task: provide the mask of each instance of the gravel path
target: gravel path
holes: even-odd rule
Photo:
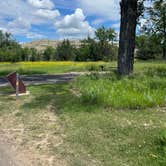
[[[21,76],[22,79],[26,85],[34,85],[45,84],[50,83],[65,82],[70,80],[81,74],[82,73],[65,73],[67,74],[63,74],[49,75],[39,75],[25,76]],[[3,87],[9,85],[9,84],[6,78],[4,77],[0,77],[0,87]]]

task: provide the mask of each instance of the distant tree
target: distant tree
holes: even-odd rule
[[[50,46],[48,46],[44,51],[43,56],[43,60],[47,61],[54,60],[56,59],[55,55],[55,51],[56,52],[54,48]]]
[[[30,48],[30,54],[31,52],[30,57],[30,59],[28,60],[33,61],[37,61],[38,59],[38,53],[37,49],[33,48]]]
[[[97,29],[95,33],[96,37],[96,38],[99,42],[100,52],[101,55],[100,56],[106,57],[108,56],[110,51],[109,48],[109,44],[110,40],[113,44],[113,40],[114,42],[116,39],[116,35],[115,30],[110,28],[111,29],[106,29],[103,25],[103,27]]]
[[[20,48],[20,45],[13,39],[11,34],[6,32],[4,34],[4,32],[0,30],[0,48],[3,50],[9,50],[15,48]]]
[[[94,39],[88,36],[87,38],[81,41],[81,45],[80,48],[77,49],[77,53],[76,60],[79,61],[94,61],[101,60],[102,56],[101,58],[99,52],[98,44]]]
[[[159,40],[160,38],[160,44],[162,48],[163,55],[163,59],[165,59],[166,61],[166,1],[164,0],[155,0],[152,7],[148,8],[147,12],[148,16],[147,20],[144,26],[144,30],[149,34],[152,34],[158,37]]]
[[[14,62],[21,61],[22,59],[22,49],[20,45],[13,39],[11,34],[6,32],[0,31],[0,61],[10,61]]]
[[[63,42],[57,46],[56,52],[57,60],[62,60],[66,61],[67,60],[74,60],[75,58],[75,51],[74,47],[73,47],[68,39],[67,40],[63,40]]]
[[[141,35],[136,37],[136,47],[137,49],[136,54],[136,58],[144,60],[159,58],[161,58],[162,50],[160,46],[160,39],[155,35]]]
[[[22,60],[25,61],[29,61],[30,59],[31,54],[31,50],[28,48],[26,47],[22,49]]]

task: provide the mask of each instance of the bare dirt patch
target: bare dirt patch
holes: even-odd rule
[[[0,142],[8,147],[12,147],[10,149],[6,148],[8,153],[9,153],[9,156],[15,156],[13,157],[12,157],[14,162],[19,163],[24,163],[20,165],[29,166],[39,166],[37,165],[43,166],[47,165],[48,166],[63,166],[67,165],[65,160],[61,158],[60,154],[51,153],[51,151],[53,147],[57,147],[63,144],[63,139],[60,134],[60,126],[59,126],[57,117],[53,113],[48,111],[44,111],[43,113],[32,115],[33,116],[27,119],[32,119],[28,122],[24,122],[27,120],[23,120],[16,116],[17,115],[21,114],[21,111],[17,110],[12,113],[1,116],[0,117]],[[16,165],[19,166],[19,164]]]

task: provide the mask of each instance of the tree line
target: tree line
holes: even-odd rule
[[[51,47],[47,47],[42,53],[37,51],[35,48],[23,48],[13,39],[11,34],[0,31],[0,61],[9,61],[13,62],[22,61],[38,61],[42,60],[44,61],[59,60],[88,61],[98,61],[100,60],[109,61],[118,59],[118,64],[119,70],[129,73],[133,71],[134,58],[145,60],[152,59],[166,59],[166,4],[164,0],[154,0],[153,5],[150,7],[145,9],[143,2],[146,0],[121,0],[120,4],[121,10],[121,23],[119,39],[119,47],[117,43],[115,43],[117,40],[117,35],[114,29],[102,27],[96,30],[95,37],[92,38],[89,36],[81,41],[80,47],[73,46],[68,39],[63,40],[56,48]],[[144,10],[146,10],[146,21],[141,29],[140,33],[136,37],[136,27],[139,22],[140,17],[143,17]]]
[[[33,48],[22,48],[20,44],[19,44],[13,39],[11,34],[9,33],[4,33],[0,30],[0,61],[9,61],[13,62],[22,61],[52,61],[57,60],[62,61],[66,61],[70,60],[75,61],[97,61],[101,60],[108,61],[117,59],[118,46],[113,43],[116,41],[117,35],[114,30],[110,28],[106,29],[105,27],[100,27],[102,28],[97,29],[95,33],[95,37],[93,39],[89,36],[81,41],[81,43],[79,47],[75,47],[77,46],[71,44],[70,40],[66,39],[63,40],[56,48],[49,46],[42,52],[37,51],[37,49]]]

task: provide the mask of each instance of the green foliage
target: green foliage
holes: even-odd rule
[[[38,56],[38,53],[36,49],[34,48],[30,48],[30,52],[29,59],[31,61],[35,61],[39,60],[37,54]]]
[[[56,50],[56,55],[58,60],[64,60],[62,61],[70,60],[74,60],[75,58],[75,53],[74,48],[71,44],[69,40],[68,39],[66,40],[62,40],[64,41],[60,44],[58,46]]]
[[[153,2],[153,6],[147,10],[148,15],[146,19],[147,20],[143,28],[146,33],[151,34],[152,34],[158,37],[160,41],[160,47],[162,48],[163,54],[163,59],[166,59],[166,20],[166,4],[165,0],[156,0],[154,1]]]
[[[21,47],[17,42],[12,39],[11,34],[0,31],[0,61],[9,61],[13,62],[24,61],[38,61],[42,60],[46,61],[57,60],[67,61],[71,60],[76,61],[97,61],[102,60],[106,61],[115,60],[117,56],[117,53],[118,49],[113,43],[116,37],[116,32],[112,29],[106,29],[104,27],[100,28],[96,31],[96,40],[94,37],[94,39],[89,37],[86,39],[82,40],[82,45],[77,48],[71,45],[70,41],[67,39],[68,40],[64,40],[56,47],[58,48],[48,47],[46,48],[43,53],[39,52],[34,48],[21,48]],[[112,41],[112,44],[108,43]]]
[[[103,48],[103,44],[99,41],[96,41],[95,39],[88,37],[88,38],[83,40],[81,45],[80,48],[77,49],[76,57],[76,61],[97,61],[101,60],[108,61],[115,60],[117,57],[118,51],[118,47],[114,44],[112,43],[111,45],[107,40],[105,43]]]
[[[99,75],[97,74],[79,78],[76,86],[80,92],[81,94],[81,98],[80,96],[81,101],[85,104],[93,104],[113,107],[114,108],[124,108],[137,109],[156,106],[161,106],[165,104],[166,100],[165,89],[166,91],[166,68],[155,68],[154,70],[146,69],[142,74],[138,74],[134,76],[124,77],[119,77],[115,74],[112,73],[108,75],[109,74],[103,75]],[[149,73],[151,70],[151,76]],[[163,77],[160,76],[162,75]]]
[[[136,53],[136,58],[144,60],[153,59],[162,59],[162,52],[160,44],[160,39],[158,38],[154,35],[139,35],[141,36],[137,36],[136,41],[137,52]]]
[[[155,141],[157,147],[156,150],[157,157],[159,160],[160,165],[162,166],[162,165],[164,166],[166,163],[166,130],[165,128],[161,130],[160,131]]]
[[[89,37],[86,39],[82,40],[82,42],[80,48],[77,49],[77,52],[76,61],[97,61],[102,59],[102,58],[99,54],[99,50],[98,43],[93,39]]]
[[[166,130],[162,130],[159,135],[158,139],[161,145],[161,147],[162,145],[165,151],[165,155],[166,153]]]
[[[102,59],[107,59],[107,58],[110,54],[110,46],[109,42],[111,41],[113,46],[113,43],[116,39],[116,35],[115,30],[110,28],[111,29],[107,29],[104,27],[100,27],[102,28],[98,28],[95,33],[96,37],[96,38],[99,42],[98,41],[99,53],[98,53]]]
[[[53,47],[48,46],[44,51],[43,56],[43,60],[48,61],[52,60],[56,60],[56,55],[55,57],[56,51]]]
[[[0,61],[8,61],[15,62],[20,61],[22,60],[22,56],[21,55],[22,51],[20,46],[16,41],[12,39],[12,37],[10,33],[3,33],[0,29]]]

